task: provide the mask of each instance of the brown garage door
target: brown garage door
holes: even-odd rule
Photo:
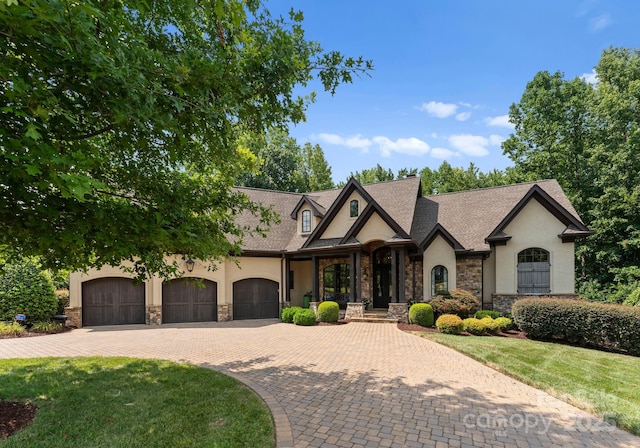
[[[202,279],[198,282],[193,279],[176,279],[163,284],[162,300],[163,304],[162,311],[162,323],[196,322],[217,321],[217,283]]]
[[[233,284],[233,320],[250,319],[275,318],[279,317],[279,304],[278,283],[274,281],[261,278],[253,278],[238,281]]]
[[[134,283],[132,279],[125,278],[109,277],[89,281],[82,283],[82,302],[83,326],[115,325],[126,324],[145,324],[145,289],[143,283]]]

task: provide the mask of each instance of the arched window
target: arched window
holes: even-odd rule
[[[518,274],[518,281],[517,292],[525,294],[547,294],[551,292],[550,283],[550,271],[549,252],[540,248],[529,248],[522,251],[518,254],[518,262],[517,266]]]
[[[350,268],[349,264],[343,263],[330,265],[323,270],[324,300],[330,299],[340,301],[350,296]]]
[[[440,294],[445,294],[449,291],[448,282],[448,273],[447,268],[441,265],[438,265],[433,268],[431,272],[431,293],[433,297]]]
[[[311,212],[308,210],[304,210],[302,213],[302,233],[307,233],[311,231]]]
[[[358,216],[359,214],[359,204],[358,200],[354,200],[350,201],[350,217],[353,218]]]

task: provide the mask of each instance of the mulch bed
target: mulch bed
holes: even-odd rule
[[[0,399],[0,439],[6,439],[17,432],[31,424],[35,417],[38,408],[35,406],[27,403],[4,401]]]
[[[410,332],[416,332],[439,333],[438,329],[434,327],[423,327],[419,325],[413,324],[401,323],[397,324],[399,330]],[[495,337],[501,337],[523,339],[527,339],[525,335],[520,331],[513,330],[509,330],[509,331],[495,335]],[[470,336],[470,333],[463,332],[460,336]]]

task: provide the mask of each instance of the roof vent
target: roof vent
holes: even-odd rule
[[[407,173],[406,178],[412,178],[416,177],[416,174],[414,173],[410,174],[408,174]]]

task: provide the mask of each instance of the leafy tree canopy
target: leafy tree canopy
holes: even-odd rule
[[[268,210],[261,210],[230,188],[239,174],[255,165],[255,157],[237,142],[239,134],[247,130],[259,133],[270,127],[301,121],[314,94],[297,95],[316,75],[325,89],[333,93],[338,85],[372,68],[369,61],[347,57],[336,51],[325,52],[318,43],[305,39],[301,13],[292,11],[288,18],[272,17],[259,0],[161,0],[150,2],[121,1],[117,2],[42,0],[23,2],[0,0],[0,239],[11,259],[21,255],[41,255],[45,267],[78,269],[90,266],[117,265],[130,259],[141,278],[149,273],[174,274],[179,266],[165,264],[163,255],[178,253],[213,261],[239,249],[244,231],[263,229],[240,229],[232,218],[243,209],[259,214],[263,228],[273,217]]]
[[[622,48],[611,48],[604,51],[596,67],[597,83],[592,85],[579,78],[565,79],[562,73],[540,72],[528,83],[520,102],[511,106],[510,121],[515,124],[515,132],[503,145],[504,153],[514,161],[519,175],[525,178],[557,178],[571,199],[584,220],[597,233],[580,244],[578,251],[580,277],[591,280],[602,287],[618,289],[640,283],[640,176],[640,116],[637,111],[640,104],[640,51]]]

